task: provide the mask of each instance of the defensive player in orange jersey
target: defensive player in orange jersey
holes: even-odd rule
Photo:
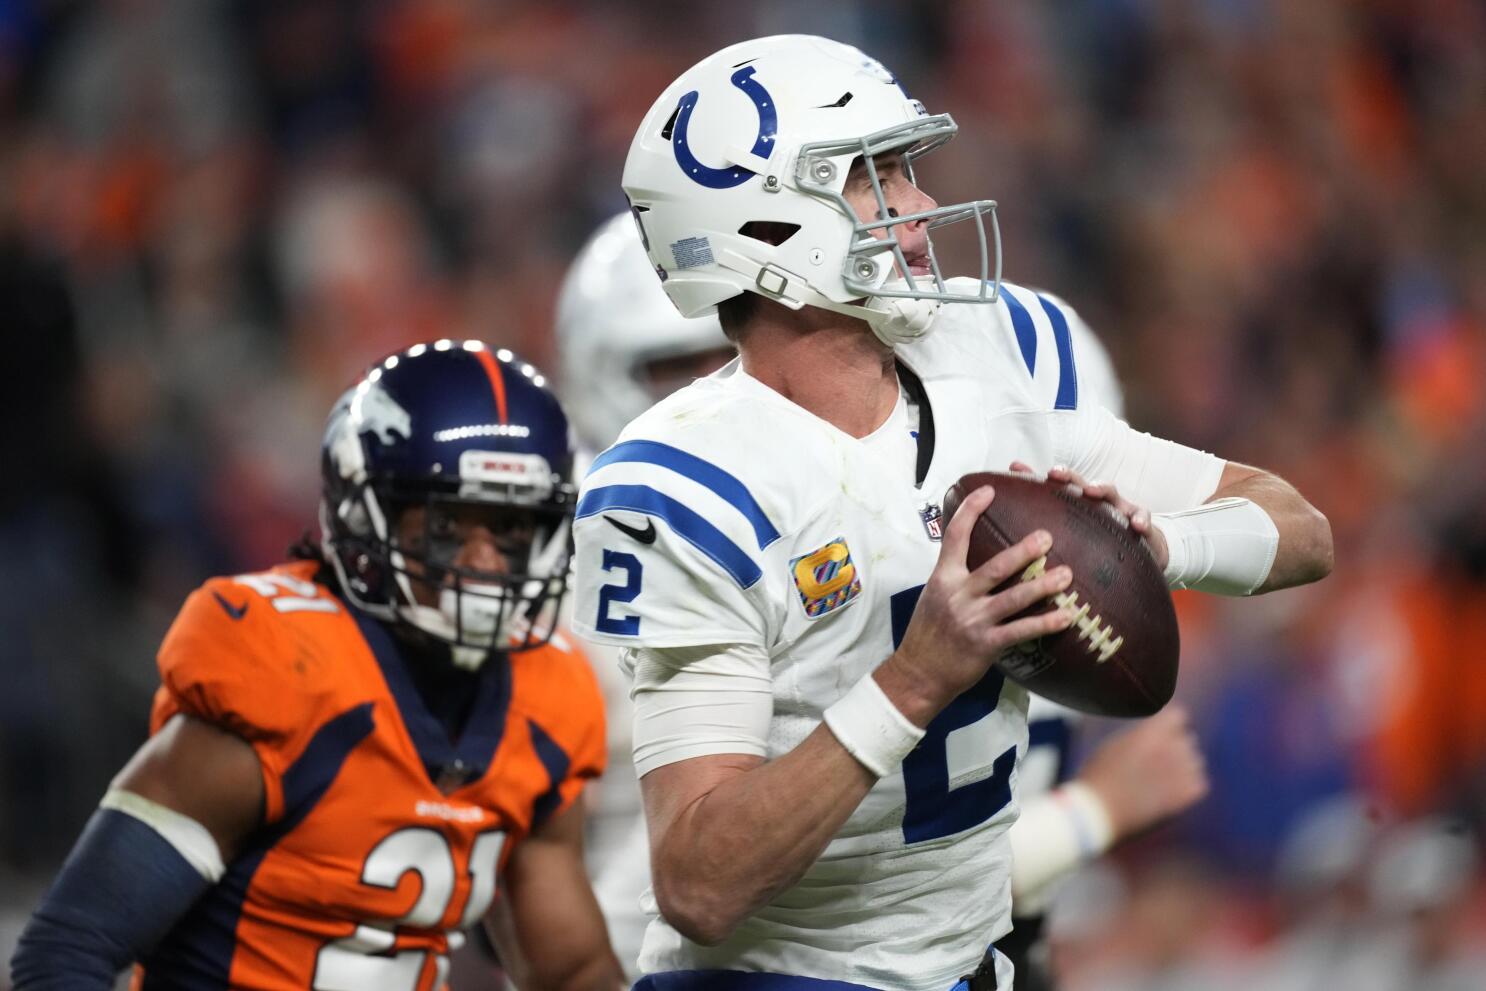
[[[135,987],[350,991],[436,991],[445,987],[449,954],[498,899],[507,917],[503,947],[521,987],[611,991],[623,982],[581,860],[580,790],[603,769],[605,735],[600,696],[587,662],[552,630],[568,569],[573,494],[567,420],[540,374],[502,349],[443,341],[387,357],[342,397],[330,417],[322,453],[321,543],[300,548],[301,559],[260,574],[212,579],[191,596],[162,644],[151,738],[120,771],[23,936],[12,969],[17,990],[111,988],[121,968],[136,961]]]

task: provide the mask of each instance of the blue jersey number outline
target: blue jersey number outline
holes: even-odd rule
[[[615,619],[610,613],[612,603],[630,603],[640,594],[643,571],[640,561],[631,553],[612,550],[605,548],[602,555],[602,569],[606,572],[622,569],[625,573],[625,582],[606,584],[600,588],[595,626],[598,631],[612,635],[635,636],[639,633],[640,619],[639,615],[629,615]]]
[[[1011,778],[1016,762],[1016,746],[1010,747],[994,760],[989,778],[950,788],[947,745],[949,733],[988,717],[996,710],[1004,682],[1003,676],[993,668],[975,685],[956,698],[927,725],[924,739],[902,762],[906,799],[903,825],[904,843],[917,843],[942,838],[984,823],[1003,809],[1011,800]],[[894,594],[890,602],[894,650],[900,645],[924,586],[920,585]]]

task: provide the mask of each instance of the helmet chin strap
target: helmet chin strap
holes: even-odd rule
[[[928,334],[942,305],[940,300],[890,296],[872,296],[865,302],[837,302],[827,297],[804,279],[776,268],[771,271],[735,251],[724,249],[719,254],[723,266],[746,276],[762,288],[771,276],[780,279],[780,292],[761,291],[759,295],[795,310],[810,305],[866,322],[878,338],[890,348],[922,338]],[[909,288],[905,280],[890,280],[883,287]]]
[[[938,300],[901,297],[874,297],[870,306],[865,308],[874,315],[865,318],[876,336],[890,347],[915,341],[927,335],[932,327],[942,305],[942,301]]]
[[[490,655],[492,649],[460,645],[450,645],[450,652],[451,662],[458,668],[469,671],[477,670],[483,665]]]
[[[812,290],[807,290],[811,298],[808,304],[865,321],[878,339],[891,348],[920,339],[929,333],[942,305],[942,301],[901,297],[871,297],[868,303],[837,303]],[[889,285],[902,285],[906,287],[906,283],[889,283]]]

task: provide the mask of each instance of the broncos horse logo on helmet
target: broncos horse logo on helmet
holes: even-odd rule
[[[545,643],[552,635],[558,607],[566,589],[574,495],[569,422],[540,372],[505,349],[493,350],[478,341],[443,341],[415,346],[380,360],[339,399],[329,418],[322,447],[321,547],[349,601],[369,613],[449,645],[456,665],[476,667],[494,650],[523,650]],[[507,568],[495,574],[461,565],[448,534],[436,532],[437,521],[471,509],[485,514],[503,534]],[[399,520],[411,510],[421,510],[426,529],[412,539],[399,535]]]

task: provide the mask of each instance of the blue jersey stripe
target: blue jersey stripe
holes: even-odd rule
[[[1071,729],[1069,720],[1061,717],[1048,717],[1030,721],[1028,725],[1029,741],[1028,746],[1029,750],[1041,746],[1054,747],[1057,763],[1055,782],[1061,783],[1068,780],[1070,771]]]
[[[1007,289],[1001,294],[1007,303],[1012,319],[1014,331],[1025,363],[1030,374],[1034,374],[1037,348],[1037,337],[1031,315],[1017,299],[1013,293]]]
[[[589,470],[589,474],[609,464],[631,462],[655,464],[691,479],[709,489],[732,505],[747,518],[755,533],[759,548],[764,549],[780,537],[778,532],[744,484],[731,474],[700,458],[672,446],[649,440],[629,440],[616,445],[599,456]]]
[[[695,512],[676,500],[645,485],[609,485],[584,492],[577,506],[576,518],[580,519],[610,510],[626,510],[643,513],[662,519],[679,535],[720,566],[743,588],[749,588],[761,578],[761,570],[752,558],[721,531]]]
[[[386,628],[371,616],[346,602],[347,609],[357,624],[380,669],[430,782],[436,784],[456,761],[464,763],[466,784],[484,776],[493,762],[503,736],[511,693],[510,667],[506,664],[488,663],[481,667],[473,691],[474,695],[464,732],[452,743],[448,732],[418,691],[407,666],[417,660],[405,660],[402,651]]]
[[[1073,353],[1071,334],[1066,318],[1060,307],[1039,293],[1038,298],[1052,324],[1060,365],[1058,386],[1054,409],[1069,410],[1077,408],[1078,400],[1077,377]]]
[[[145,959],[144,990],[166,989],[227,988],[236,946],[236,932],[248,890],[259,866],[275,845],[302,822],[333,784],[349,754],[374,730],[373,704],[368,702],[346,710],[320,727],[295,763],[282,776],[284,813],[278,821],[258,829],[229,865],[223,879],[209,891]]]
[[[527,719],[528,727],[534,749],[549,777],[549,789],[534,801],[531,831],[535,831],[551,814],[561,801],[561,786],[568,774],[570,763],[567,753],[533,720]]]

